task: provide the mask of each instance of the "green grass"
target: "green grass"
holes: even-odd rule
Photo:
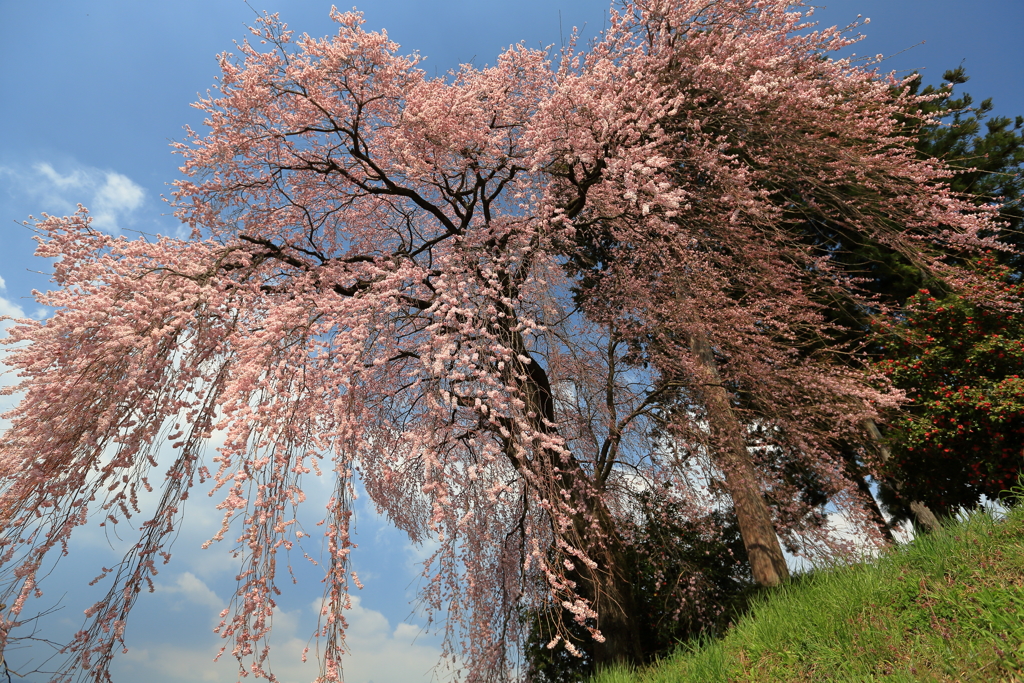
[[[818,681],[931,681],[1024,682],[1024,505],[1019,505],[1001,522],[981,513],[940,532],[920,538],[871,563],[814,572],[772,591],[721,638],[686,647],[654,666],[638,671],[615,669],[602,672],[591,683],[638,683]]]

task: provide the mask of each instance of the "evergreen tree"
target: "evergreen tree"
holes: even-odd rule
[[[921,94],[939,93],[945,96],[928,103],[925,112],[940,117],[940,124],[928,126],[921,131],[916,146],[922,157],[942,159],[962,172],[950,179],[949,184],[953,190],[970,195],[979,203],[1000,203],[1000,217],[1007,223],[999,238],[1003,241],[1018,247],[1024,244],[1020,232],[1024,217],[1024,205],[1021,200],[1024,189],[1024,116],[987,118],[993,109],[992,98],[985,99],[975,108],[973,98],[966,92],[956,99],[952,94],[953,88],[970,80],[961,67],[943,73],[944,84],[938,87],[926,86]],[[1020,254],[1003,253],[1000,260],[1013,266],[1015,277],[1020,277],[1022,262]]]

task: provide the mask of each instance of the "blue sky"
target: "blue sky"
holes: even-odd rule
[[[218,71],[215,56],[246,36],[254,11],[241,0],[150,2],[99,0],[0,0],[0,94],[0,315],[41,315],[28,292],[47,288],[46,263],[34,261],[30,232],[17,224],[30,214],[71,212],[78,201],[89,206],[105,230],[174,233],[178,227],[161,200],[179,171],[167,143],[183,138],[183,125],[201,128],[201,117],[188,105],[211,86]],[[1024,115],[1024,2],[1013,0],[834,0],[816,16],[824,25],[852,23],[860,13],[873,21],[862,30],[868,37],[852,50],[860,55],[890,55],[881,68],[901,72],[922,69],[927,83],[938,83],[944,70],[963,64],[972,80],[963,88],[978,100],[993,96],[997,115]],[[211,630],[232,592],[234,572],[226,547],[198,550],[200,543],[214,533],[219,521],[207,499],[198,496],[186,512],[188,524],[175,545],[175,560],[161,573],[157,593],[140,598],[130,624],[130,652],[115,665],[115,681],[235,681],[233,659],[216,666],[208,664],[219,643]],[[606,0],[535,0],[475,2],[464,0],[372,0],[361,5],[371,29],[385,28],[405,49],[427,55],[426,68],[441,74],[462,62],[491,63],[502,47],[521,40],[532,46],[556,44],[577,25],[588,38],[602,29]],[[424,549],[412,547],[363,501],[359,506],[356,565],[366,586],[353,613],[350,644],[355,652],[345,670],[352,683],[412,683],[429,680],[437,655],[437,639],[419,633],[423,621],[410,606]],[[61,638],[79,625],[81,609],[95,599],[82,587],[114,553],[108,540],[95,530],[86,532],[48,580],[40,609],[59,602],[64,608],[43,624],[43,636]],[[321,588],[312,569],[298,569],[299,584],[286,594],[275,625],[276,665],[283,681],[309,681],[315,672],[294,662],[315,627],[315,603]],[[294,30],[320,36],[335,31],[328,17],[331,0],[250,0],[253,8],[278,12]],[[39,665],[39,650],[8,652],[10,666],[17,671]]]

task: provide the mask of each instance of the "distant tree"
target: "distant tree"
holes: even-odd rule
[[[973,98],[967,92],[955,98],[954,89],[970,80],[962,67],[943,73],[944,84],[923,86],[920,75],[916,74],[903,85],[915,98],[906,114],[900,118],[920,160],[937,159],[955,171],[942,181],[958,196],[978,205],[999,205],[999,223],[990,234],[1006,245],[1019,246],[1024,209],[1021,199],[1024,188],[1024,116],[1012,120],[1005,117],[987,118],[993,107],[991,97],[975,107]],[[880,298],[880,303],[899,306],[925,286],[945,290],[948,286],[889,245],[856,232],[844,224],[812,219],[800,225],[808,241],[816,245],[849,275],[858,278],[858,286]],[[840,301],[830,305],[830,316],[856,335],[863,336],[877,307],[864,308]],[[1002,250],[996,255],[1018,272],[1020,254]],[[807,211],[799,203],[792,208],[797,212]],[[956,251],[945,254],[947,258],[956,256]],[[894,97],[904,92],[895,88]]]
[[[942,160],[958,172],[947,180],[951,188],[978,203],[999,203],[999,219],[1004,223],[998,234],[1001,241],[1019,248],[1024,246],[1021,232],[1024,222],[1024,116],[988,118],[993,108],[993,98],[987,98],[975,107],[973,98],[966,93],[954,98],[954,88],[970,81],[962,66],[943,74],[944,84],[937,87],[929,85],[919,92],[924,96],[942,95],[922,103],[923,113],[936,117],[938,122],[922,128],[915,146],[922,158],[936,158]],[[996,252],[1001,262],[1010,265],[1013,273],[1020,274],[1024,252]],[[918,92],[921,80],[912,82],[912,92]]]

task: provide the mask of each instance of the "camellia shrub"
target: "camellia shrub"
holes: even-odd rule
[[[876,337],[884,345],[884,355],[878,366],[898,388],[904,389],[910,402],[900,417],[891,422],[890,437],[892,456],[884,465],[886,475],[900,482],[900,495],[908,500],[920,500],[939,512],[976,506],[982,497],[999,500],[1014,483],[1024,464],[1024,313],[1018,309],[1024,297],[1024,284],[1011,277],[1007,268],[997,265],[994,257],[988,255],[976,264],[987,279],[968,292],[940,296],[924,288],[906,302],[902,317],[876,325]]]

